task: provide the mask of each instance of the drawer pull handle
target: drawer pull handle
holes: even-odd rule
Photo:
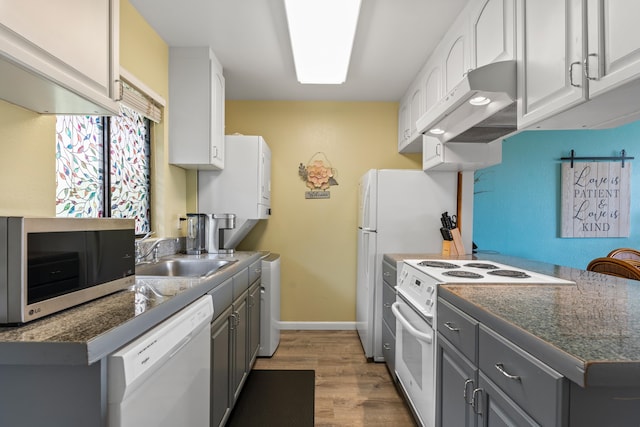
[[[468,396],[468,392],[467,394],[469,384],[471,384],[472,389],[473,389],[474,381],[473,379],[467,379],[464,384],[464,389],[463,394],[465,403],[471,405],[473,404],[473,401],[469,401],[467,398]]]
[[[504,366],[502,363],[499,363],[495,364],[496,369],[506,377],[511,380],[520,381],[522,377],[518,376],[509,374],[504,368]]]
[[[383,348],[386,350],[391,350],[391,345],[388,343],[384,343]]]
[[[390,272],[386,271],[388,272],[384,272],[383,275],[385,277],[390,277]]]
[[[385,303],[382,305],[386,308],[390,308],[391,307],[391,303]]]
[[[446,328],[453,332],[459,332],[460,330],[460,329],[453,326],[451,322],[445,322],[444,325]]]

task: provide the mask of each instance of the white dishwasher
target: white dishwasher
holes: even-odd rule
[[[108,427],[142,427],[209,426],[210,372],[210,324],[213,313],[212,297],[208,295],[201,298],[162,323],[108,357]]]

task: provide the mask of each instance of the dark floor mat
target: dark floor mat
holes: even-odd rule
[[[314,427],[315,370],[252,370],[249,375],[227,423],[227,427],[280,427],[284,426],[299,427]]]

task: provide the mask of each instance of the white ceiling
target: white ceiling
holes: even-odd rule
[[[210,46],[223,66],[226,86],[226,98],[234,100],[324,100],[347,101],[398,101],[425,62],[431,52],[468,0],[362,0],[361,12],[353,48],[353,52],[346,83],[339,85],[302,85],[297,82],[289,40],[283,0],[129,0],[169,46]],[[327,31],[332,29],[329,21]]]

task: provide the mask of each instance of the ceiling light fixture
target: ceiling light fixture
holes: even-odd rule
[[[445,130],[444,130],[440,128],[434,128],[429,130],[430,133],[436,135],[441,135],[445,133]]]
[[[307,84],[340,84],[345,83],[360,9],[361,0],[284,0],[297,78],[300,83]]]

